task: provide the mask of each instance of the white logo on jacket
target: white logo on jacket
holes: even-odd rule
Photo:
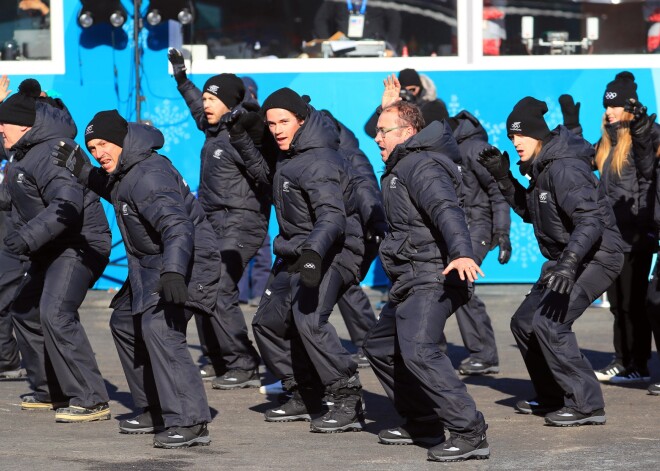
[[[390,181],[389,186],[390,189],[396,189],[397,185],[398,178],[397,177],[393,177]]]
[[[126,203],[124,203],[122,204],[122,208],[121,210],[123,215],[128,215],[128,207]]]
[[[288,181],[284,181],[282,187],[282,191],[285,192],[290,192],[290,182]]]
[[[18,173],[17,178],[17,183],[23,183],[24,181],[24,174],[22,173]]]
[[[516,131],[520,132],[521,130],[521,122],[513,122],[509,130],[512,131]]]
[[[220,159],[223,153],[223,149],[216,149],[213,154],[213,158]]]
[[[548,193],[546,192],[541,192],[539,195],[539,202],[542,203],[547,203]]]

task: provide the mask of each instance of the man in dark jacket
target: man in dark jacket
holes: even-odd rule
[[[9,197],[15,226],[4,239],[6,249],[17,255],[29,255],[31,265],[20,286],[10,310],[20,350],[34,394],[22,397],[22,409],[56,409],[56,422],[83,422],[109,419],[108,395],[91,347],[77,312],[88,290],[102,273],[108,261],[111,239],[108,223],[97,195],[83,188],[67,170],[53,166],[49,161],[53,145],[63,139],[70,144],[78,131],[66,109],[60,109],[39,98],[41,90],[37,80],[27,78],[19,87],[19,92],[0,103],[0,120],[5,147],[14,153],[14,160],[9,167],[2,189]]]
[[[155,152],[164,144],[163,134],[153,127],[135,123],[128,124],[116,110],[98,112],[86,128],[85,139],[87,147],[102,168],[92,167],[83,151],[67,143],[61,143],[53,152],[56,164],[67,168],[90,188],[112,203],[128,256],[129,277],[111,303],[113,310],[110,326],[135,405],[145,410],[135,418],[121,421],[119,425],[121,433],[156,433],[163,427],[167,429],[154,436],[154,447],[173,448],[210,444],[207,424],[211,419],[202,380],[189,352],[186,340],[186,325],[196,310],[210,315],[215,306],[220,267],[215,235],[199,203],[194,197],[182,177],[167,159]]]
[[[537,395],[535,399],[518,401],[515,408],[522,413],[544,413],[547,425],[568,426],[602,424],[606,422],[602,392],[590,363],[580,352],[572,326],[591,303],[601,295],[618,275],[623,263],[623,241],[614,221],[614,214],[607,200],[598,190],[598,182],[592,171],[593,146],[563,126],[550,131],[543,117],[548,109],[546,103],[527,96],[516,104],[507,120],[507,131],[520,157],[520,172],[531,179],[527,190],[510,173],[508,155],[495,148],[483,150],[479,160],[493,176],[506,200],[524,221],[533,224],[541,253],[549,260],[543,265],[540,277],[512,318],[511,329],[521,352]]]
[[[403,101],[395,101],[380,113],[376,140],[386,167],[381,183],[390,232],[380,246],[381,263],[393,283],[390,293],[390,302],[382,309],[378,322],[365,341],[364,350],[377,376],[399,413],[407,421],[401,427],[380,431],[379,440],[386,444],[403,444],[422,443],[435,446],[429,449],[428,459],[439,461],[453,461],[489,457],[485,420],[438,344],[444,339],[443,329],[448,317],[470,299],[472,282],[482,273],[474,258],[465,216],[459,204],[462,181],[459,169],[461,161],[459,150],[448,125],[436,121],[425,128],[419,107]],[[450,438],[445,443],[443,426],[450,430]]]
[[[206,139],[201,151],[200,185],[198,197],[217,235],[222,264],[217,306],[210,319],[214,338],[204,319],[198,319],[198,330],[201,334],[200,339],[218,375],[213,381],[213,388],[224,389],[259,387],[260,382],[257,370],[260,362],[259,355],[249,339],[245,320],[239,304],[238,283],[249,261],[259,250],[267,233],[271,205],[270,198],[270,187],[260,187],[247,171],[240,156],[230,143],[226,125],[221,119],[233,109],[241,106],[246,90],[241,79],[233,74],[222,74],[211,77],[200,91],[186,76],[182,54],[175,49],[170,49],[169,59],[172,64],[179,91],[185,100],[199,129],[204,132]]]
[[[509,237],[510,225],[510,209],[500,192],[494,179],[477,160],[480,152],[489,146],[486,132],[477,119],[467,111],[462,111],[457,115],[447,120],[457,141],[462,159],[463,192],[462,196],[475,259],[480,266],[490,249],[499,246],[498,260],[502,265],[509,261],[512,249]],[[456,313],[456,318],[464,344],[470,354],[458,367],[459,374],[475,375],[499,372],[499,361],[493,328],[484,303],[474,294],[468,303],[458,309]]]
[[[355,189],[358,179],[352,180],[347,163],[337,151],[338,141],[336,129],[326,116],[310,107],[304,99],[291,89],[283,88],[270,95],[263,104],[267,124],[281,152],[273,176],[270,167],[262,158],[251,159],[247,164],[255,172],[261,168],[264,180],[272,180],[273,195],[280,231],[274,242],[274,251],[277,257],[270,280],[253,321],[254,334],[267,367],[281,380],[284,388],[294,394],[287,403],[265,413],[266,421],[312,420],[310,414],[320,411],[323,387],[334,407],[326,414],[311,421],[311,430],[315,432],[342,432],[362,429],[362,411],[361,388],[356,364],[342,345],[333,326],[328,321],[333,307],[349,286],[356,283],[363,254],[362,228],[356,206]]]

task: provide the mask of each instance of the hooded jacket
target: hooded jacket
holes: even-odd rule
[[[542,149],[531,164],[531,181],[527,190],[515,181],[516,192],[503,190],[505,198],[524,221],[532,224],[542,255],[551,260],[557,260],[565,250],[575,253],[582,263],[587,263],[598,255],[603,263],[608,263],[607,254],[623,252],[621,236],[616,226],[612,209],[604,195],[598,190],[598,181],[592,171],[594,149],[589,143],[563,126],[558,126],[543,143]]]
[[[476,161],[480,152],[490,146],[486,131],[475,117],[467,111],[461,111],[455,118],[458,124],[453,134],[458,144],[462,159],[463,193],[465,204],[465,212],[470,229],[477,226],[483,227],[487,234],[494,236],[501,233],[509,235],[511,222],[509,206],[500,192],[496,182],[486,169]]]
[[[75,145],[74,139],[77,129],[68,111],[56,108],[37,100],[35,124],[12,148],[14,155],[13,163],[9,164],[4,184],[12,202],[12,219],[20,235],[29,246],[31,256],[82,253],[97,254],[105,265],[110,252],[111,235],[106,217],[98,195],[83,187],[67,169],[52,164],[51,151],[60,140]]]
[[[269,187],[260,187],[247,171],[243,160],[234,147],[230,144],[228,131],[223,123],[209,124],[203,109],[202,92],[189,79],[177,88],[185,100],[198,127],[207,136],[201,151],[200,183],[198,197],[206,213],[221,210],[247,210],[257,213],[259,217],[267,221],[269,217],[271,205]],[[242,103],[236,107],[245,107]],[[247,109],[253,109],[248,105]]]
[[[464,288],[468,287],[467,281],[461,281],[455,270],[445,277],[442,272],[447,265],[456,258],[467,257],[474,258],[464,212],[460,206],[460,195],[462,191],[461,160],[459,149],[448,125],[443,122],[434,122],[396,147],[388,158],[381,182],[386,213],[391,232],[385,238],[380,247],[380,254],[383,267],[393,283],[390,294],[394,301],[401,301],[415,288],[444,284]]]
[[[646,146],[642,149],[634,143],[619,176],[610,170],[612,157],[617,141],[617,133],[621,125],[621,121],[604,125],[609,136],[612,144],[609,157],[605,160],[600,177],[600,189],[607,198],[614,212],[616,224],[623,238],[623,252],[628,252],[640,250],[653,251],[657,250],[657,235],[652,232],[653,220],[653,201],[654,197],[653,178],[653,170],[656,159],[651,145]]]
[[[217,247],[216,236],[201,206],[192,194],[186,182],[168,159],[156,152],[164,143],[163,135],[154,127],[130,122],[116,169],[110,176],[101,169],[94,167],[88,176],[82,175],[89,185],[112,203],[125,246],[128,262],[133,314],[139,314],[161,302],[159,281],[162,273],[171,272],[183,275],[188,285],[188,300],[185,306],[210,313],[214,310],[217,296],[217,284],[220,272],[220,257]]]

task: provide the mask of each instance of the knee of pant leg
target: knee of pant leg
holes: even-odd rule
[[[411,341],[406,341],[399,338],[400,353],[403,361],[408,367],[420,367],[426,364],[429,359],[438,357],[439,356],[444,356],[444,353],[440,349],[439,345],[424,344]]]
[[[535,315],[532,324],[532,331],[538,338],[542,338],[550,340],[554,339],[556,336],[556,328],[557,324],[550,319],[544,316],[540,315]]]
[[[526,337],[530,335],[532,331],[532,326],[528,316],[524,316],[517,312],[511,317],[510,324],[510,329],[514,336],[522,336]]]

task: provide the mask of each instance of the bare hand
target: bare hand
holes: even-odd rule
[[[401,88],[400,82],[395,74],[392,74],[383,81],[384,87],[384,91],[382,97],[381,103],[381,107],[384,108],[397,102],[401,100],[400,94]]]
[[[477,274],[480,274],[482,278],[486,276],[475,261],[467,257],[462,257],[454,260],[446,267],[442,274],[446,276],[453,270],[457,271],[461,280],[465,280],[467,278],[468,281],[472,282],[476,281],[478,277]]]
[[[11,92],[12,91],[8,89],[10,82],[10,81],[7,76],[8,75],[2,75],[0,78],[0,102],[4,101]]]

